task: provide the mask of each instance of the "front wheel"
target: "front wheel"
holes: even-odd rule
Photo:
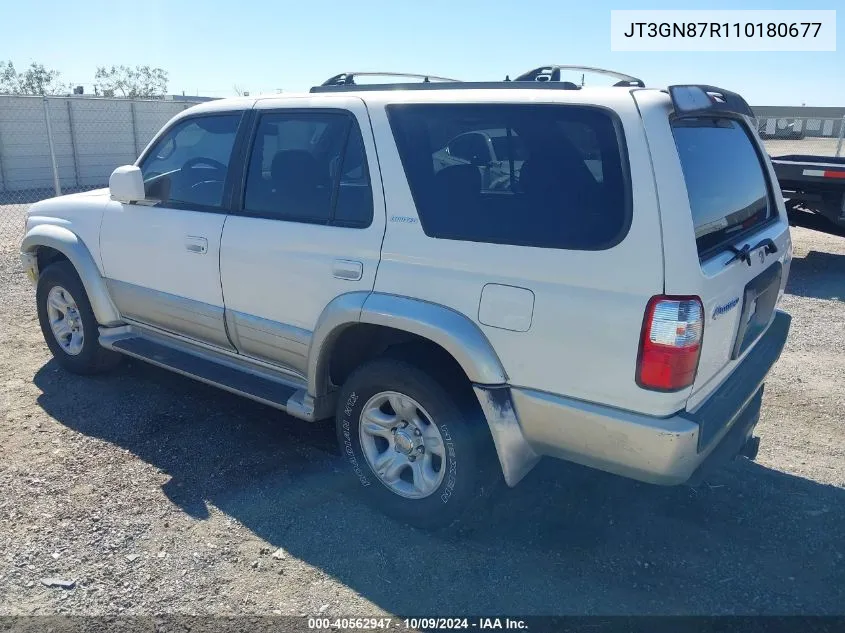
[[[47,266],[39,277],[36,292],[37,312],[44,339],[57,362],[68,371],[79,374],[93,374],[108,370],[121,362],[120,354],[101,347],[98,340],[98,325],[83,285],[70,261],[60,261]]]
[[[425,529],[435,529],[449,525],[474,502],[485,497],[497,478],[495,454],[486,424],[469,406],[461,406],[461,399],[422,370],[402,360],[378,359],[361,367],[352,374],[343,387],[336,417],[338,437],[343,455],[368,499],[386,514]]]

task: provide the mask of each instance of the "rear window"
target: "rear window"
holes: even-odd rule
[[[710,253],[766,222],[773,215],[768,187],[760,158],[744,126],[734,119],[680,119],[673,121],[672,128],[686,183],[695,229],[696,241],[700,257]]]
[[[399,104],[388,106],[388,115],[424,233],[434,238],[564,249],[597,250],[613,246],[626,235],[630,222],[630,192],[621,131],[609,113],[597,108],[539,104]]]

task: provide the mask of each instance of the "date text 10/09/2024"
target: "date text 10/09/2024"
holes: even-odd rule
[[[373,630],[399,628],[410,630],[520,630],[527,631],[528,627],[524,620],[516,618],[501,618],[497,617],[485,618],[406,618],[402,619],[394,618],[321,618],[308,618],[308,629],[320,631],[325,630]]]

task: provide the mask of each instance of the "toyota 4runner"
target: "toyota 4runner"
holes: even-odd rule
[[[31,206],[21,250],[24,268],[36,286],[37,312],[45,339],[59,365],[83,375],[110,369],[126,354],[316,422],[333,417],[348,470],[373,502],[388,513],[425,528],[447,525],[502,477],[513,487],[542,456],[561,458],[642,481],[663,484],[693,482],[738,453],[753,458],[764,380],[785,344],[791,318],[776,309],[786,283],[792,251],[788,224],[772,166],[751,123],[751,110],[740,96],[717,87],[693,85],[648,90],[637,78],[601,70],[619,81],[608,87],[582,87],[560,80],[561,67],[552,65],[503,82],[460,82],[433,77],[407,83],[358,84],[359,73],[343,73],[305,94],[217,100],[192,107],[170,120],[131,166],[116,168],[106,189],[55,198]]]

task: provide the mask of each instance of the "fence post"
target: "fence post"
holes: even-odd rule
[[[2,135],[0,135],[0,192],[5,191],[8,183],[5,172],[3,160],[3,148]]]
[[[77,149],[75,139],[75,131],[73,113],[72,101],[69,97],[66,101],[68,113],[70,140],[72,152],[74,172],[75,184],[78,189],[80,187],[79,164]]]
[[[135,151],[135,155],[136,159],[140,154],[140,151],[138,145],[138,137],[136,119],[136,114],[135,101],[130,102],[131,114],[132,131],[133,135],[133,142]]]
[[[54,144],[53,140],[49,109],[48,97],[44,94],[43,99],[43,103],[48,141],[52,166],[54,187],[56,196],[60,196],[61,192]]]
[[[845,117],[844,115],[840,123],[840,126],[836,151],[835,155],[837,158],[840,156],[843,144],[843,139],[845,139]]]

